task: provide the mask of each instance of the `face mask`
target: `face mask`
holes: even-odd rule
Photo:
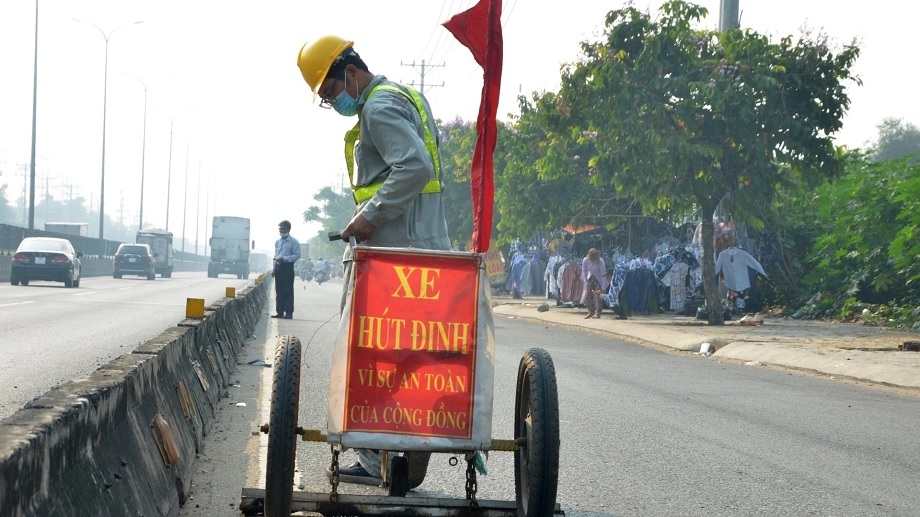
[[[357,115],[358,111],[358,101],[350,96],[347,92],[347,73],[345,76],[345,89],[337,96],[333,106],[336,112],[343,116],[349,117]]]
[[[284,238],[288,237],[289,233],[287,232],[279,232],[280,236],[283,238]]]

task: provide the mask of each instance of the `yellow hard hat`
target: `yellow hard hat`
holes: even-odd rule
[[[297,63],[306,82],[313,92],[315,98],[322,83],[331,67],[339,58],[346,49],[352,48],[353,43],[337,36],[327,35],[310,42],[305,43],[298,55]]]

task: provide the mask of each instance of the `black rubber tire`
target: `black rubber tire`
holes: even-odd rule
[[[296,431],[299,407],[300,376],[301,366],[301,341],[293,336],[281,336],[276,348],[273,366],[273,378],[267,450],[265,494],[265,517],[288,517],[291,513],[297,437]]]
[[[560,439],[558,393],[554,364],[549,354],[544,349],[534,348],[526,351],[520,362],[516,388],[514,434],[515,438],[526,438],[526,443],[521,445],[515,453],[514,461],[515,471],[515,492],[518,516],[532,517],[553,515],[556,501],[559,472],[559,459]]]
[[[66,288],[70,288],[74,287],[73,279],[72,276],[70,276],[64,279],[64,287]]]
[[[10,281],[11,285],[16,286],[20,283],[19,282],[18,278],[14,277],[11,276]]]
[[[79,276],[73,281],[73,287],[75,288],[79,288],[80,286],[80,282],[82,278],[83,277]]]
[[[390,461],[388,477],[389,482],[388,495],[395,497],[405,497],[409,489],[409,472],[408,459],[404,456],[393,456]]]
[[[26,279],[23,279],[19,280],[20,285],[24,286],[28,286],[30,281],[31,280]]]

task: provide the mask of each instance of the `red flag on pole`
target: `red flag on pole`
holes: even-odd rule
[[[473,251],[481,253],[488,251],[491,236],[494,192],[493,173],[493,155],[496,143],[496,116],[499,99],[503,56],[503,42],[501,24],[501,0],[481,0],[473,7],[442,24],[457,40],[471,51],[476,62],[483,68],[484,76],[480,107],[477,120],[477,138],[471,166],[471,186],[473,209]]]

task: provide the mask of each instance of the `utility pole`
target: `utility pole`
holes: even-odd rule
[[[739,0],[721,0],[720,5],[720,19],[719,31],[723,32],[730,29],[738,28],[740,27],[739,4]]]
[[[413,61],[412,63],[406,63],[400,62],[401,66],[407,66],[418,69],[420,74],[420,82],[418,85],[413,82],[407,84],[415,88],[424,96],[426,92],[425,77],[427,68],[443,67],[447,64],[434,65],[426,64],[425,60],[422,60],[420,66]],[[432,87],[444,87],[443,81],[441,85],[429,85]]]

